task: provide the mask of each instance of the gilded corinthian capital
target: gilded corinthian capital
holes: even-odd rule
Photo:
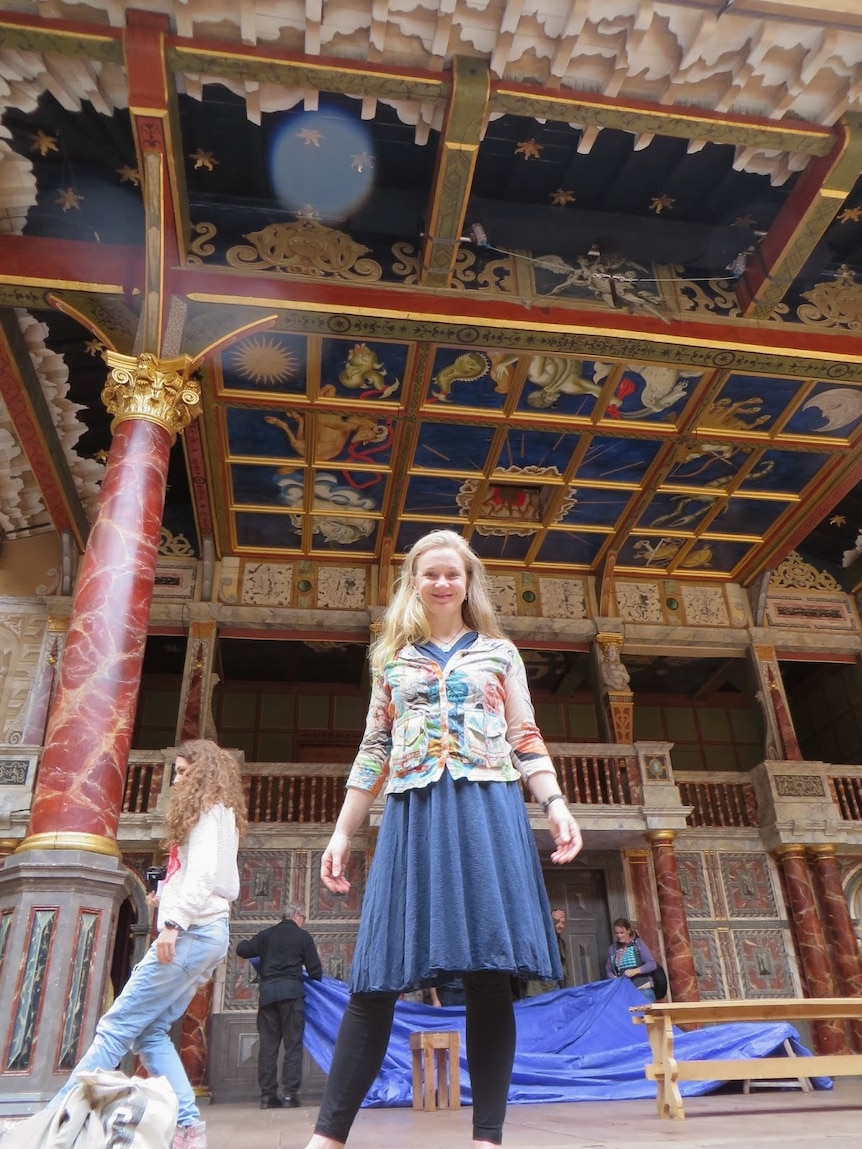
[[[201,393],[198,381],[186,377],[192,361],[187,355],[171,359],[160,359],[152,353],[143,353],[137,356],[128,356],[107,350],[103,357],[112,370],[101,397],[109,413],[114,416],[111,426],[112,431],[122,422],[129,419],[144,419],[162,425],[171,435],[173,441],[201,411]]]

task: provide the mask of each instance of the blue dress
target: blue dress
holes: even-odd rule
[[[402,992],[437,984],[468,971],[502,971],[521,978],[561,979],[562,975],[557,941],[538,856],[520,782],[478,782],[452,778],[448,770],[432,785],[388,795],[367,885],[349,984],[352,992]],[[429,644],[419,648],[444,666],[452,654],[476,640],[471,632],[446,653]]]

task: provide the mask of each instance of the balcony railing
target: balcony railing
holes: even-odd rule
[[[842,775],[844,776],[831,776],[830,781],[833,798],[837,806],[842,820],[847,821],[862,821],[862,777],[856,776]]]
[[[677,774],[675,778],[683,805],[693,807],[688,819],[688,825],[698,828],[730,828],[757,827],[759,823],[755,789],[749,781],[735,777],[708,778]]]
[[[585,749],[584,753],[552,755],[563,793],[569,803],[587,805],[640,805],[643,801],[643,791],[637,759],[635,755],[602,754],[599,750]]]

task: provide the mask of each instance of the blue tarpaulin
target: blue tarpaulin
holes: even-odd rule
[[[517,1046],[509,1102],[514,1103],[565,1102],[656,1097],[656,1085],[644,1077],[644,1065],[652,1060],[645,1027],[633,1024],[629,1006],[643,1004],[643,998],[626,978],[598,982],[516,1002]],[[461,1100],[470,1105],[472,1097],[464,1050],[464,1008],[456,1006],[437,1008],[399,1000],[391,1039],[383,1066],[364,1103],[365,1107],[392,1107],[412,1105],[412,1066],[409,1033],[424,1030],[459,1030],[461,1041]],[[785,1039],[799,1057],[810,1056],[793,1027],[785,1023],[714,1024],[691,1032],[675,1031],[675,1055],[681,1060],[756,1058],[782,1054]],[[307,982],[305,1043],[317,1063],[328,1073],[336,1034],[349,995],[346,984],[326,977],[322,982]],[[683,1097],[707,1093],[725,1084],[721,1081],[680,1082]],[[818,1088],[831,1088],[830,1079],[812,1079]],[[797,1077],[800,1068],[790,1061],[787,1078]]]

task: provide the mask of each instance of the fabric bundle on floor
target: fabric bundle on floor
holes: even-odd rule
[[[516,1002],[517,1047],[509,1099],[511,1103],[565,1102],[656,1097],[656,1085],[644,1077],[644,1065],[652,1060],[645,1027],[633,1024],[629,1006],[643,1004],[643,996],[625,979],[603,981]],[[392,1036],[383,1066],[366,1099],[364,1107],[392,1107],[412,1105],[412,1057],[409,1045],[410,1032],[426,1030],[457,1030],[460,1034],[461,1097],[464,1104],[471,1104],[471,1088],[465,1060],[464,1007],[455,1006],[439,1008],[401,1001],[397,1002]],[[793,1027],[786,1023],[741,1023],[706,1026],[691,1032],[676,1031],[674,1047],[678,1060],[781,1057],[787,1039],[798,1057],[810,1056]],[[329,1070],[335,1038],[348,997],[346,984],[325,977],[322,982],[307,982],[305,1046],[324,1071]],[[683,1097],[705,1094],[724,1085],[722,1081],[680,1082]],[[813,1078],[816,1088],[832,1088],[829,1078]],[[788,1078],[796,1077],[802,1067],[789,1060]]]

